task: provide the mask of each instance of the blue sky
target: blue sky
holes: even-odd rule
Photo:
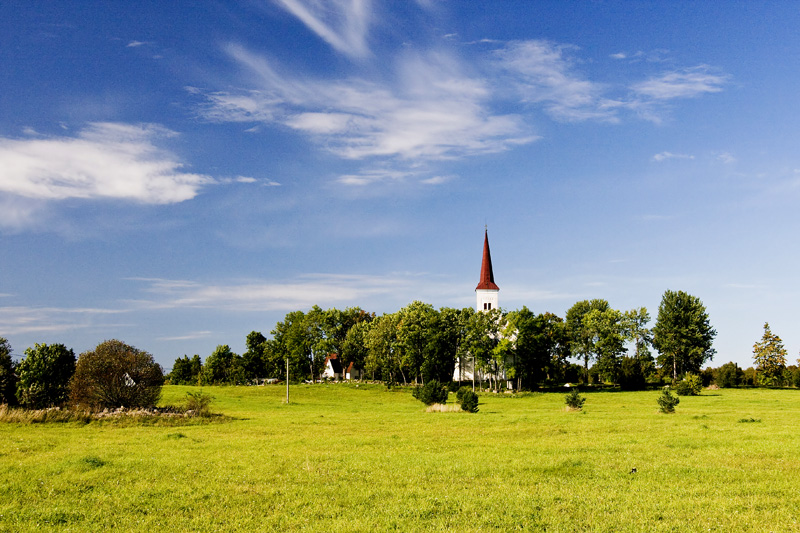
[[[796,271],[800,174],[798,80],[800,73],[800,8],[795,2],[495,2],[489,11],[478,1],[246,0],[239,2],[70,2],[4,1],[0,11],[0,328],[18,355],[35,342],[63,342],[79,353],[113,337],[150,352],[167,368],[182,354],[207,356],[221,343],[241,353],[250,330],[268,333],[289,310],[355,306],[379,313],[392,312],[416,299],[440,306],[473,306],[485,224],[488,228],[501,307],[563,314],[577,300],[605,297],[618,310],[646,306],[654,319],[664,290],[685,290],[704,301],[717,334],[714,367],[731,360],[748,367],[765,320],[783,338],[793,364],[800,349],[800,285]]]

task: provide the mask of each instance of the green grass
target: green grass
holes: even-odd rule
[[[673,415],[659,414],[656,400],[660,391],[625,393],[585,393],[584,412],[566,412],[563,394],[534,394],[523,397],[481,396],[479,413],[430,413],[406,391],[386,391],[380,386],[319,385],[291,387],[291,405],[283,405],[284,387],[205,387],[216,399],[210,409],[231,416],[227,422],[178,426],[137,426],[97,423],[0,424],[0,531],[99,531],[111,528],[139,531],[384,531],[388,530],[709,531],[800,531],[800,390],[720,390],[682,398]],[[178,404],[195,387],[165,387],[163,403]]]

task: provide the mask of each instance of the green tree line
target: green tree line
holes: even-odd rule
[[[486,377],[488,386],[497,390],[508,379],[519,390],[567,382],[604,382],[630,389],[643,388],[648,381],[675,380],[687,373],[699,374],[703,365],[716,354],[711,344],[717,332],[711,327],[705,307],[699,299],[682,291],[665,291],[654,326],[649,328],[651,316],[645,307],[624,311],[613,309],[605,299],[586,300],[575,303],[563,318],[550,312],[536,313],[526,308],[507,312],[496,308],[488,312],[444,307],[439,309],[417,300],[397,311],[377,316],[358,307],[326,310],[314,305],[308,312],[292,311],[276,324],[269,339],[256,330],[247,335],[247,350],[241,357],[222,344],[203,363],[199,356],[178,358],[169,377],[172,383],[199,384],[244,383],[259,378],[284,378],[287,365],[290,381],[319,380],[328,354],[336,354],[344,369],[351,364],[371,380],[403,384],[423,384],[429,380],[462,381],[473,367]]]

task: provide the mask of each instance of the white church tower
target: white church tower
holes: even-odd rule
[[[499,308],[498,298],[499,292],[499,287],[495,284],[494,279],[488,239],[488,229],[486,229],[481,267],[480,280],[475,290],[476,294],[476,311],[481,312]]]

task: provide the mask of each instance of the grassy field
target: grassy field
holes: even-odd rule
[[[281,403],[286,390],[280,386],[203,388],[216,397],[211,409],[234,418],[228,422],[170,427],[116,425],[112,423],[0,424],[0,531],[99,531],[111,528],[139,531],[292,531],[481,530],[616,531],[800,531],[800,390],[719,390],[683,398],[674,415],[657,413],[657,392],[588,393],[583,412],[566,412],[563,394],[534,394],[521,397],[481,396],[480,413],[430,413],[406,391],[387,391],[381,386],[307,385],[292,387],[290,406]],[[193,388],[165,387],[163,403],[177,403]]]

